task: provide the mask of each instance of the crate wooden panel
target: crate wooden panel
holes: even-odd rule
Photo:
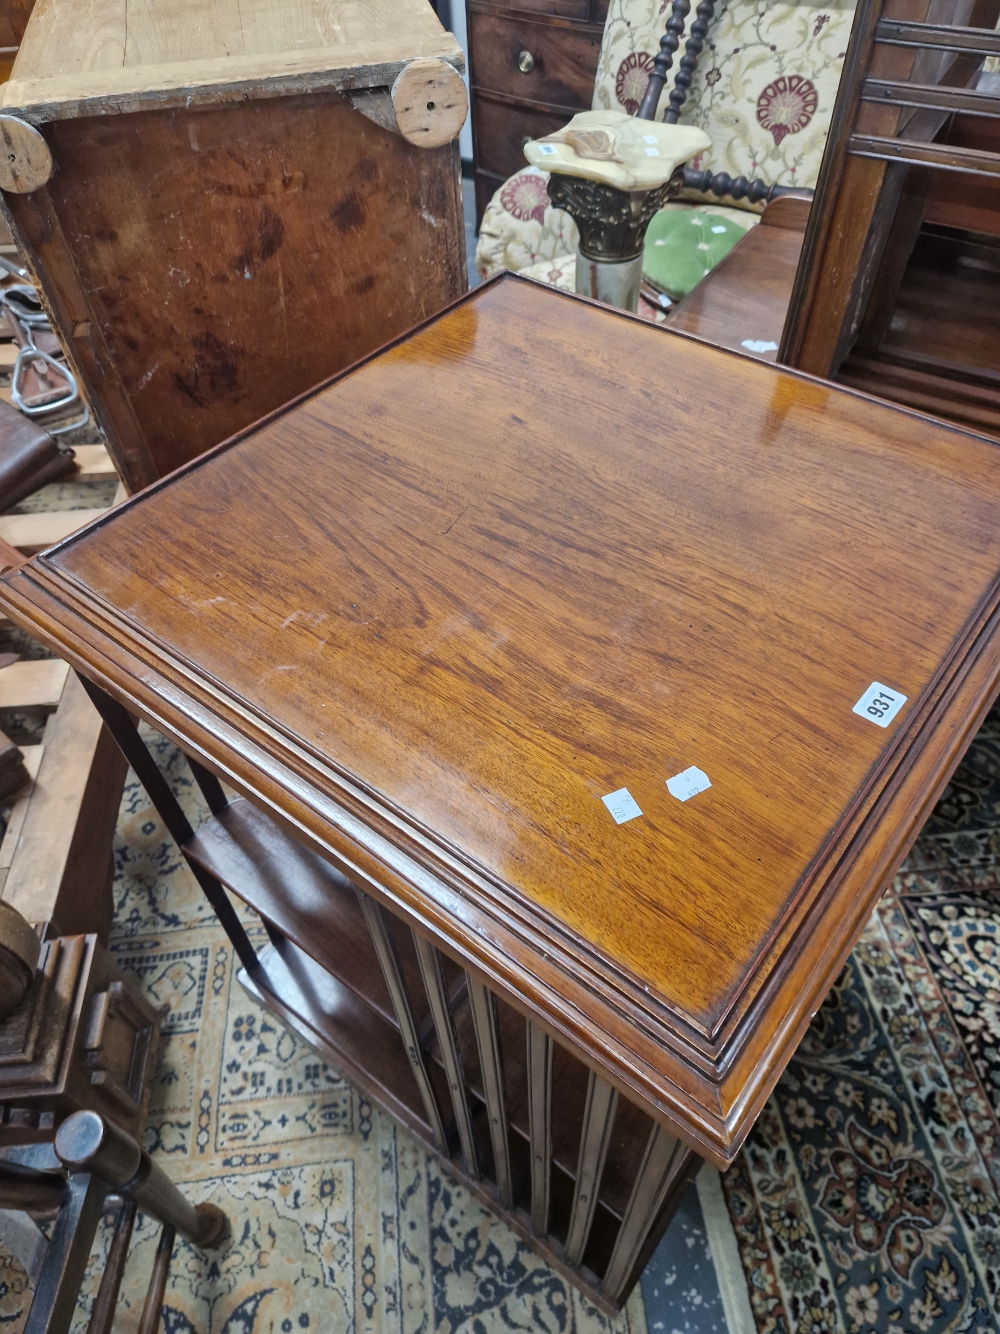
[[[154,0],[126,11],[116,0],[96,0],[82,25],[75,0],[48,0],[29,20],[10,81],[0,90],[0,114],[37,128],[56,165],[51,178],[29,193],[3,192],[3,206],[31,264],[123,478],[133,490],[183,463],[399,334],[465,289],[466,273],[457,136],[466,96],[458,74],[463,54],[424,0],[292,0],[277,7],[265,0],[209,0],[194,8],[180,0]],[[389,91],[420,62],[455,81],[461,102],[452,138],[442,142],[399,120]],[[447,98],[426,97],[428,124],[441,125]]]

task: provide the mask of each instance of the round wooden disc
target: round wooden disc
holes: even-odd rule
[[[39,938],[27,921],[8,903],[0,900],[0,1019],[4,1018],[14,1010],[24,995],[34,975],[41,948]]]
[[[399,74],[391,89],[391,97],[400,133],[410,142],[425,148],[439,147],[456,139],[465,120],[468,109],[468,98],[464,81],[456,69],[441,59],[424,57],[413,60]]]
[[[50,178],[54,169],[54,161],[47,142],[39,130],[29,124],[14,117],[0,115],[0,189],[17,194],[31,193],[45,184]]]

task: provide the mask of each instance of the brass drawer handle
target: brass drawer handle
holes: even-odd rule
[[[535,64],[535,59],[531,52],[523,49],[519,54],[517,60],[517,66],[522,74],[527,74],[531,72]]]

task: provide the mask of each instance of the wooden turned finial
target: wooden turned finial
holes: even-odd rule
[[[454,67],[441,59],[423,57],[411,61],[396,78],[390,93],[399,131],[410,143],[427,148],[438,147],[450,142],[458,136],[468,111],[468,95],[462,77]]]
[[[4,1019],[14,1011],[24,996],[34,976],[40,953],[41,944],[38,936],[21,914],[9,904],[0,899],[0,1019]]]
[[[50,148],[41,132],[33,126],[12,116],[0,115],[0,190],[18,194],[31,193],[47,183],[54,171],[54,162]]]

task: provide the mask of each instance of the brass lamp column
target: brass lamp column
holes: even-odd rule
[[[583,295],[633,312],[637,310],[642,270],[643,243],[648,224],[663,205],[678,194],[683,184],[683,166],[679,166],[667,182],[653,190],[627,191],[597,182],[553,172],[547,185],[551,204],[570,213],[580,232],[576,268],[576,291]]]
[[[525,145],[527,161],[550,172],[548,191],[551,204],[567,211],[578,225],[579,237],[575,284],[577,293],[633,312],[637,310],[645,232],[654,214],[683,188],[683,163],[709,147],[709,138],[698,129],[638,120],[623,113],[599,111],[578,114],[562,131]]]

